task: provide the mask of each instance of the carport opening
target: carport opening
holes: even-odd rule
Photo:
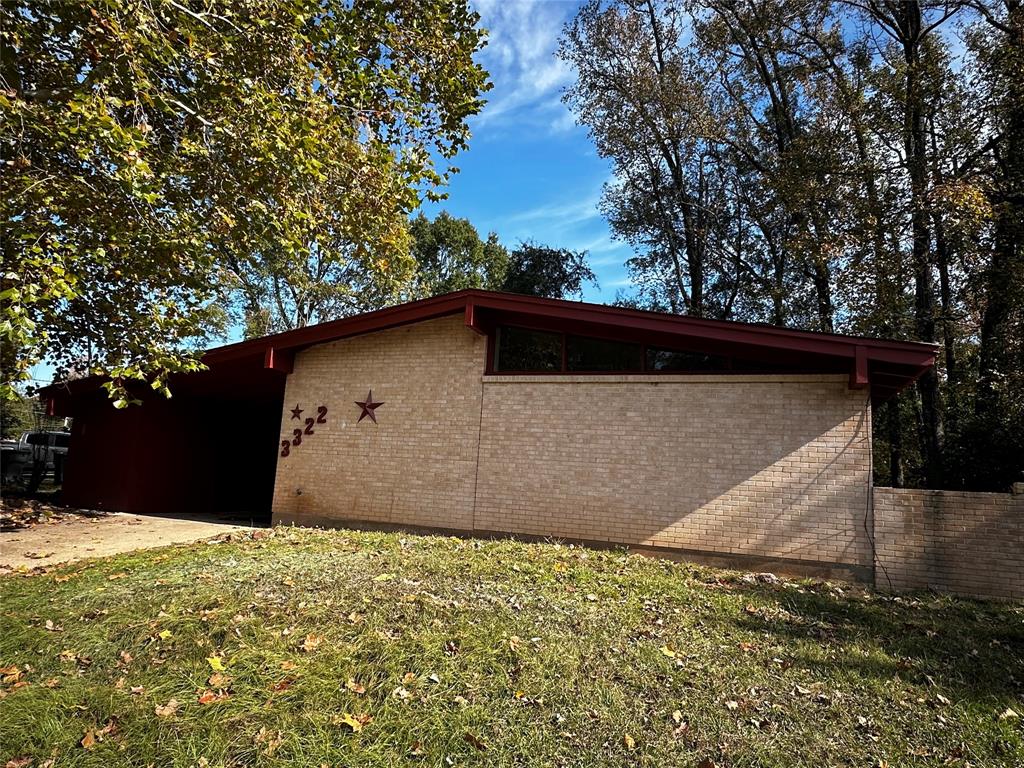
[[[216,366],[205,372],[172,378],[170,400],[149,391],[138,391],[142,404],[116,410],[103,391],[94,387],[86,391],[70,392],[64,405],[73,417],[71,443],[61,496],[64,504],[85,509],[219,519],[265,526],[270,523],[285,378],[285,373],[263,368],[261,361],[249,359]]]

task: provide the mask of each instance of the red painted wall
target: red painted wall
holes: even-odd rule
[[[152,399],[141,405],[116,411],[102,393],[92,396],[76,398],[70,451],[63,489],[63,503],[82,508],[131,512],[183,514],[240,513],[269,521],[276,460],[276,443],[280,427],[281,399],[241,402],[237,400],[183,395],[170,400]]]

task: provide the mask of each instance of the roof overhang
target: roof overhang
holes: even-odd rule
[[[175,383],[199,383],[201,376],[221,388],[237,382],[245,388],[245,377],[260,370],[272,376],[265,381],[277,381],[292,371],[295,354],[311,346],[445,316],[462,315],[466,327],[485,335],[501,324],[516,324],[667,346],[675,345],[727,354],[757,353],[812,369],[840,370],[849,374],[851,388],[869,388],[873,402],[882,402],[913,382],[934,364],[939,347],[931,344],[802,331],[766,325],[704,319],[595,304],[542,298],[470,289],[211,349],[202,356],[208,372],[177,377]],[[54,385],[43,390],[44,396],[53,397],[97,387],[84,380],[66,385]]]

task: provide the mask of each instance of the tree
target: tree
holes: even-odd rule
[[[612,166],[615,180],[607,187],[602,205],[614,232],[635,249],[630,265],[638,290],[632,299],[648,306],[697,315],[767,320],[775,324],[941,342],[940,364],[908,391],[874,414],[877,483],[1000,490],[1017,478],[1024,465],[1024,84],[1024,4],[1017,0],[807,0],[762,4],[749,0],[590,0],[564,31],[560,53],[578,72],[565,98]]]
[[[508,270],[501,287],[503,291],[548,298],[562,298],[581,295],[584,282],[596,283],[596,278],[586,261],[586,252],[553,248],[528,241],[522,243],[510,254]]]
[[[483,241],[468,219],[458,219],[442,210],[432,222],[421,213],[410,222],[409,230],[414,242],[411,252],[417,265],[413,286],[408,297],[421,298],[469,288],[503,291],[552,298],[580,295],[585,282],[597,282],[586,261],[586,252],[555,248],[524,241],[510,253],[493,232]]]
[[[303,325],[359,304],[353,285],[377,296],[395,296],[412,274],[405,224],[409,211],[446,181],[448,160],[468,143],[467,117],[479,110],[487,74],[472,60],[485,39],[466,3],[432,0],[406,4],[328,0],[222,0],[43,4],[19,0],[3,5],[0,109],[2,113],[0,200],[4,230],[1,328],[4,346],[16,351],[3,373],[5,390],[42,356],[60,365],[85,357],[92,372],[106,374],[124,406],[123,381],[142,378],[165,392],[168,373],[198,368],[198,350],[228,322],[228,309],[240,308],[251,332]]]
[[[413,242],[412,253],[417,269],[412,295],[416,297],[432,296],[468,288],[501,289],[509,264],[509,253],[499,242],[496,233],[490,233],[484,242],[468,219],[456,218],[442,210],[432,222],[422,213],[412,220],[409,229]]]

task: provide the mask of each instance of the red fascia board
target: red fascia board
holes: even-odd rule
[[[461,312],[465,313],[467,325],[479,333],[479,309],[535,315],[548,320],[598,324],[672,336],[688,336],[737,344],[779,348],[800,352],[855,358],[857,346],[863,346],[869,360],[915,366],[927,366],[933,363],[938,351],[937,345],[802,331],[759,325],[695,318],[592,304],[470,289],[209,350],[204,357],[204,362],[213,363],[255,354],[264,355],[268,345],[278,351],[291,350]]]
[[[295,350],[317,344],[390,328],[465,311],[466,303],[464,291],[401,305],[315,325],[211,349],[203,356],[203,361],[209,364],[258,354],[264,356],[267,346],[279,351]]]

